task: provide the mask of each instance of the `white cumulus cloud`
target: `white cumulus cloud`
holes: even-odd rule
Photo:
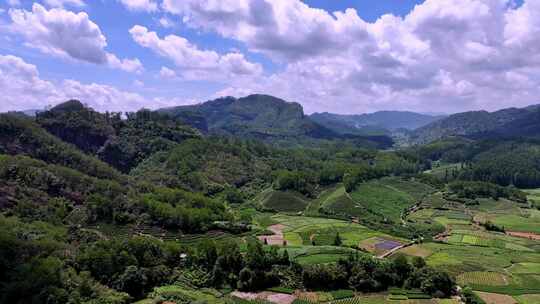
[[[154,12],[158,10],[158,5],[157,1],[151,0],[119,0],[126,8],[132,11],[139,11]]]
[[[60,57],[73,59],[96,64],[107,64],[111,67],[133,72],[142,70],[142,66],[138,59],[119,59],[113,54],[108,53],[105,49],[107,45],[106,37],[102,33],[98,25],[91,21],[88,15],[84,12],[75,13],[61,8],[53,8],[49,10],[39,4],[34,3],[32,7],[32,11],[27,11],[23,9],[11,9],[9,12],[12,22],[10,26],[11,31],[20,35],[25,39],[25,45],[38,49],[44,53]]]
[[[240,41],[251,51],[261,53],[285,65],[284,70],[268,76],[230,86],[217,93],[240,95],[249,92],[269,93],[303,103],[309,111],[335,111],[351,113],[387,109],[405,109],[423,111],[460,111],[479,108],[492,109],[513,106],[521,106],[540,102],[540,1],[526,0],[519,7],[511,0],[426,0],[404,16],[384,15],[374,22],[364,21],[354,9],[331,13],[310,6],[298,0],[163,0],[163,9],[169,13],[177,15],[184,24],[194,29],[213,32],[223,37]]]
[[[134,111],[145,107],[156,108],[174,105],[174,101],[164,98],[146,98],[136,93],[125,91],[108,85],[93,83],[85,84],[75,80],[66,79],[58,83],[42,79],[36,66],[25,62],[22,58],[11,55],[0,55],[0,91],[2,91],[2,101],[0,105],[0,112],[29,109],[42,109],[49,105],[55,105],[70,99],[78,99],[99,111]]]
[[[219,79],[227,78],[231,76],[256,76],[262,73],[262,68],[259,64],[248,62],[242,53],[230,53],[223,55],[211,50],[202,50],[197,47],[184,38],[176,35],[169,35],[163,38],[159,37],[156,32],[151,32],[145,27],[137,25],[130,29],[130,33],[133,39],[140,45],[150,49],[159,55],[172,60],[183,77],[187,79]]]
[[[174,79],[178,77],[175,71],[166,67],[161,67],[160,72],[160,76],[165,79]]]

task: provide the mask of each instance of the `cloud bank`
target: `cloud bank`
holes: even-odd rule
[[[540,1],[527,0],[517,8],[510,0],[427,0],[403,17],[385,15],[372,23],[364,21],[354,9],[331,13],[310,7],[301,1],[291,0],[163,0],[163,8],[170,13],[179,16],[185,25],[198,30],[214,32],[225,38],[237,40],[245,44],[250,51],[263,54],[275,61],[285,63],[285,70],[245,85],[228,87],[215,95],[231,94],[238,95],[248,92],[262,92],[272,94],[303,103],[311,111],[334,111],[359,112],[383,109],[401,109],[449,111],[484,108],[491,109],[514,105],[518,106],[540,102]]]

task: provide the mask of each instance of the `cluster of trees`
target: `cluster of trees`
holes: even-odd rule
[[[352,256],[347,260],[342,260],[335,264],[307,266],[303,271],[303,283],[306,288],[318,290],[353,289],[362,292],[376,292],[383,291],[391,287],[417,288],[428,294],[437,297],[447,297],[453,294],[455,287],[455,282],[447,273],[439,271],[427,266],[422,258],[416,257],[411,263],[403,256],[399,256],[392,260],[380,260],[367,256]]]
[[[380,169],[376,167],[368,166],[356,166],[353,170],[346,175],[343,180],[344,185],[347,192],[353,192],[359,184],[375,179],[380,178],[386,175],[385,171]]]
[[[317,182],[316,176],[307,172],[297,171],[291,171],[281,170],[275,173],[276,177],[273,185],[275,189],[285,191],[289,190],[293,190],[301,193],[309,197],[315,196],[315,193]]]
[[[76,253],[67,242],[68,238],[66,229],[61,226],[41,222],[29,223],[20,222],[17,218],[0,216],[0,268],[0,303],[104,303],[121,304],[128,303],[132,299],[127,293],[115,290],[101,283],[87,271],[81,271],[74,262],[73,257]]]
[[[112,166],[123,172],[128,172],[144,160],[156,152],[169,150],[185,140],[193,138],[199,138],[200,135],[198,131],[182,124],[165,115],[147,110],[142,110],[132,113],[126,113],[126,119],[120,121],[115,127],[116,134],[108,139],[98,152],[98,157]]]
[[[533,139],[525,139],[517,138],[507,139],[503,138],[497,139],[487,139],[475,141],[458,137],[439,140],[431,143],[399,152],[409,159],[423,164],[423,170],[430,169],[432,161],[439,161],[445,163],[463,163],[462,170],[451,172],[453,179],[490,182],[503,186],[514,186],[520,188],[533,188],[540,187],[540,141]]]
[[[385,152],[379,152],[374,159],[369,160],[366,164],[351,166],[343,178],[343,182],[347,192],[351,192],[355,190],[358,185],[367,181],[393,175],[398,176],[416,175],[423,169],[422,164],[415,159],[409,157],[405,154],[401,153]]]
[[[223,191],[229,186],[239,188],[249,183],[260,184],[270,181],[270,168],[266,160],[270,155],[269,149],[262,144],[250,141],[242,141],[237,139],[212,137],[205,139],[191,139],[183,142],[161,157],[152,158],[147,165],[134,172],[134,175],[148,180],[147,172],[159,167],[159,173],[166,176],[166,184],[183,187],[192,191],[202,192],[212,195]],[[164,180],[158,174],[157,178]]]
[[[77,206],[88,206],[97,201],[105,201],[115,205],[117,209],[126,203],[124,185],[114,180],[100,179],[86,175],[78,171],[63,166],[47,164],[41,161],[24,156],[18,156],[0,155],[0,186],[2,190],[0,196],[0,201],[5,213],[17,215],[28,220],[44,221],[58,223],[63,223]]]
[[[182,190],[166,188],[156,188],[153,192],[142,195],[141,201],[143,206],[156,224],[167,228],[176,229],[191,233],[207,231],[215,221],[219,221],[232,220],[230,213],[227,212],[223,204],[217,201],[197,193],[186,192]]]
[[[3,190],[0,199],[1,207],[9,213],[31,221],[45,221],[58,224],[65,223],[83,224],[97,222],[124,224],[136,222],[143,224],[163,226],[167,228],[179,229],[187,233],[203,232],[209,229],[215,221],[233,221],[233,216],[226,210],[222,201],[206,197],[201,194],[188,192],[182,190],[144,185],[129,186],[113,180],[99,179],[62,166],[50,165],[38,160],[23,156],[0,155],[0,186]],[[228,198],[233,200],[232,193]]]
[[[517,189],[508,187],[503,187],[492,183],[472,181],[456,181],[448,184],[448,189],[460,198],[472,199],[481,198],[492,198],[496,200],[500,198],[504,198],[522,203],[527,202],[527,197],[525,193]]]
[[[462,179],[477,180],[495,183],[503,186],[507,186],[511,185],[520,188],[533,188],[540,187],[540,145],[536,142],[531,142],[510,141],[495,144],[493,148],[480,153],[473,158],[471,167],[462,174]]]
[[[490,221],[485,221],[487,222],[480,224],[486,228],[486,230],[491,231],[501,232],[504,233],[505,231],[504,225],[503,227],[498,226]]]

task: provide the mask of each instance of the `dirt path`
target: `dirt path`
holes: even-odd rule
[[[506,231],[506,234],[511,236],[529,239],[534,240],[540,240],[540,235],[535,233],[523,232],[510,231]]]
[[[510,296],[506,295],[493,293],[483,292],[477,292],[477,293],[486,303],[487,304],[517,304],[517,301]]]
[[[267,230],[271,231],[274,235],[264,235],[258,236],[258,239],[263,242],[266,240],[267,245],[283,245],[285,240],[284,237],[283,230],[287,227],[281,224],[277,224],[268,227]]]
[[[236,291],[231,293],[232,296],[242,299],[252,301],[266,301],[271,303],[280,304],[291,304],[297,297],[293,295],[271,292],[261,292],[257,293],[251,292],[242,292]]]
[[[451,228],[446,226],[444,232],[440,233],[433,237],[434,240],[445,242],[450,235],[451,235],[452,231],[452,229]]]

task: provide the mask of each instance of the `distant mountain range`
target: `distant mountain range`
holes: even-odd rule
[[[310,118],[322,125],[336,132],[343,134],[351,133],[354,134],[388,134],[392,131],[400,129],[413,130],[443,118],[445,116],[434,116],[404,111],[380,111],[375,113],[355,115],[343,115],[327,113],[316,113],[311,115]]]
[[[405,111],[381,111],[367,114],[351,115],[343,115],[328,113],[315,113],[311,115],[305,115],[302,107],[299,103],[290,102],[268,95],[250,95],[242,98],[225,97],[194,105],[182,106],[160,109],[156,111],[207,134],[227,135],[262,140],[268,142],[289,144],[294,143],[318,143],[322,141],[343,140],[353,141],[359,144],[380,148],[390,146],[396,141],[398,145],[421,144],[428,143],[442,138],[456,136],[478,139],[509,137],[527,137],[540,138],[540,104],[522,108],[509,108],[493,112],[481,111],[473,111],[454,114],[449,116],[424,114]],[[41,111],[31,110],[16,113],[33,116]],[[67,103],[54,108],[57,108],[71,104]]]
[[[379,142],[385,138],[392,137],[399,145],[420,144],[431,142],[445,137],[460,136],[475,139],[510,137],[540,137],[540,106],[536,105],[523,108],[509,108],[493,112],[481,111],[464,112],[448,116],[423,114],[404,111],[382,111],[368,114],[352,115],[343,115],[328,113],[317,113],[305,116],[301,104],[292,103],[267,95],[251,95],[240,99],[230,97],[222,98],[196,105],[177,107],[159,110],[205,132],[255,138],[265,140],[295,138],[321,139],[325,140],[353,138]]]

